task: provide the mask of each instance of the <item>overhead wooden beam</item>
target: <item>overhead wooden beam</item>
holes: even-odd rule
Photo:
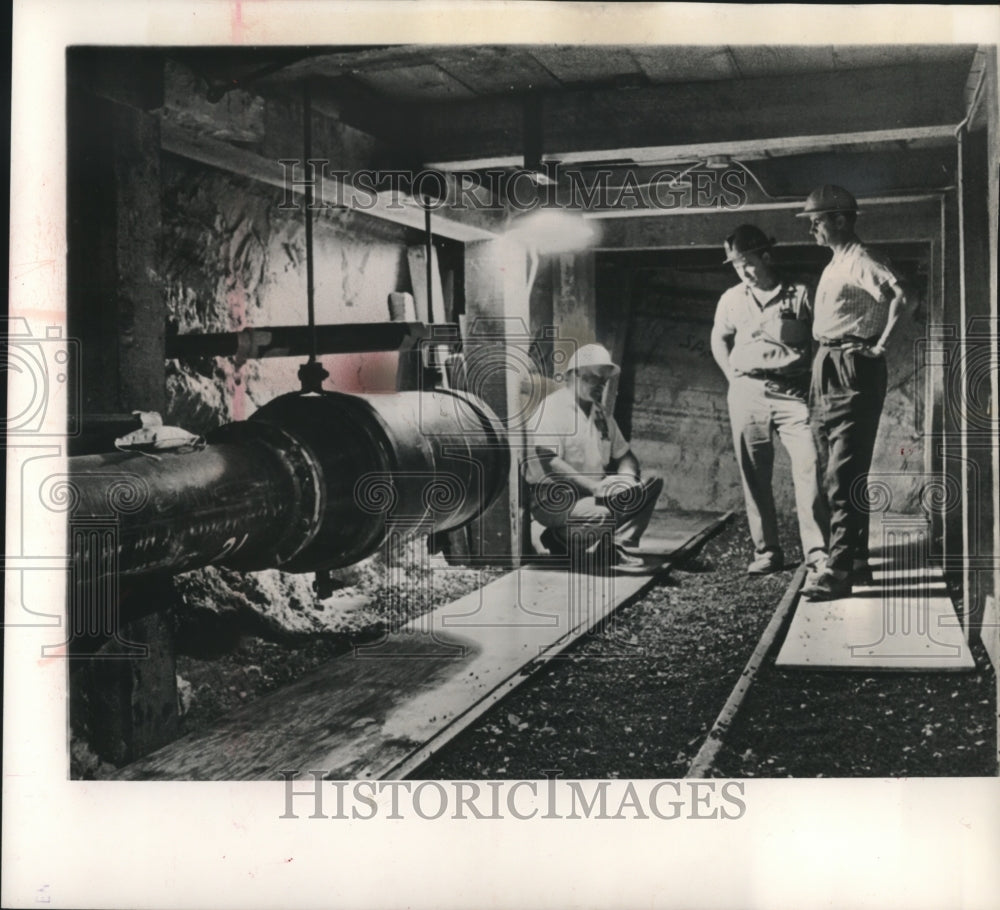
[[[231,173],[283,189],[289,188],[297,195],[304,195],[303,177],[301,168],[295,168],[292,183],[286,184],[285,168],[280,162],[217,139],[164,123],[161,132],[161,142],[163,150]],[[318,174],[313,198],[335,206],[360,212],[371,217],[422,231],[424,227],[424,210],[416,200],[404,193],[376,192],[358,188],[338,178]],[[502,228],[502,213],[469,208],[459,211],[435,210],[433,222],[435,235],[465,242],[495,239]]]
[[[812,135],[776,136],[752,140],[713,142],[679,145],[609,147],[579,151],[547,152],[542,159],[546,161],[557,161],[563,166],[609,162],[631,161],[641,166],[660,163],[694,161],[716,155],[724,155],[745,160],[781,157],[824,152],[847,147],[916,142],[953,143],[955,126],[950,122],[946,124]],[[478,157],[459,160],[440,160],[425,162],[424,167],[444,170],[469,171],[520,166],[522,155],[511,154],[506,156]]]
[[[671,208],[658,209],[654,207],[648,209],[626,208],[587,211],[581,215],[585,219],[598,222],[666,217],[696,217],[704,215],[752,213],[753,217],[765,212],[786,212],[792,214],[801,211],[805,196],[797,199],[763,200],[759,198],[729,209],[721,205],[711,207],[688,205]],[[923,192],[893,195],[858,197],[859,208],[868,213],[873,206],[894,205],[907,205],[913,203],[931,203],[939,200],[945,190],[930,190]]]
[[[982,46],[977,49],[964,86],[963,99],[967,118],[971,121],[976,114],[977,109],[982,99],[988,68],[988,59],[991,52],[995,57],[996,49]]]
[[[685,217],[667,215],[611,219],[595,219],[600,224],[601,234],[596,250],[688,249],[701,247],[721,248],[722,240],[740,224],[753,223],[782,244],[812,242],[803,219],[794,218],[801,205],[782,204],[734,210],[689,211]],[[898,202],[868,199],[859,200],[863,213],[858,222],[858,232],[865,241],[872,243],[921,240],[935,241],[940,239],[940,200],[938,196],[929,195]]]
[[[942,126],[959,122],[964,114],[962,93],[968,71],[964,64],[938,63],[929,65],[873,68],[847,71],[669,85],[622,90],[598,89],[542,94],[547,156],[553,157],[618,149],[701,147],[707,144],[751,142],[785,136],[794,131],[795,137],[822,137]],[[519,98],[484,99],[423,105],[419,110],[416,139],[428,161],[443,162],[470,159],[495,159],[522,155],[525,139]]]

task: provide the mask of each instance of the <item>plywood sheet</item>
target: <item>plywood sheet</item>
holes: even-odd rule
[[[854,589],[850,597],[827,602],[799,601],[784,643],[776,660],[776,666],[814,669],[919,671],[972,670],[975,665],[940,570],[932,565],[907,565],[883,555],[872,559],[874,585]]]

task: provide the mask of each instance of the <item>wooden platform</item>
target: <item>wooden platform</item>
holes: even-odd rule
[[[314,673],[229,715],[216,727],[187,736],[118,771],[117,780],[234,780],[279,779],[286,773],[310,779],[314,770],[331,779],[380,779],[404,777],[543,664],[653,583],[654,577],[720,526],[728,516],[718,513],[658,514],[644,548],[645,574],[583,573],[569,570],[567,562],[548,559],[526,566],[411,622],[380,641],[334,659]],[[660,549],[650,553],[652,540],[658,540]]]
[[[854,589],[850,597],[827,602],[812,602],[800,599],[783,645],[776,660],[776,666],[814,669],[904,671],[969,671],[976,667],[948,592],[942,571],[930,561],[927,528],[920,519],[896,515],[873,524],[872,553],[873,585]]]

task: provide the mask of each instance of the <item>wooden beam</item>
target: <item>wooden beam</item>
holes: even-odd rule
[[[898,66],[847,71],[680,84],[623,90],[599,89],[543,94],[547,155],[630,148],[696,146],[710,143],[759,141],[787,135],[827,137],[892,129],[912,129],[958,123],[964,114],[962,92],[967,73],[964,64],[940,63],[916,67]],[[524,142],[520,102],[510,97],[424,105],[420,110],[418,142],[428,160],[441,161],[521,155]]]
[[[961,265],[959,253],[959,215],[958,192],[952,192],[945,197],[943,228],[943,296],[939,324],[932,338],[937,355],[943,362],[942,378],[941,423],[939,434],[931,441],[940,455],[944,483],[948,489],[961,489],[964,469],[960,459],[960,388],[956,387],[957,358],[961,356],[959,341],[961,282]],[[941,525],[941,549],[946,573],[959,583],[962,558],[962,534],[961,509],[956,507],[952,496],[942,496],[939,513]]]
[[[993,597],[987,597],[983,623],[983,640],[996,674],[1000,669],[1000,429],[994,419],[993,427],[991,504],[993,512]],[[1000,403],[1000,372],[995,367],[1000,361],[1000,340],[997,336],[1000,325],[998,274],[998,224],[1000,220],[1000,178],[997,167],[993,165],[988,172],[989,239],[990,316],[993,324],[993,337],[991,343],[991,355],[994,368],[991,372],[990,391],[995,415]],[[998,48],[995,44],[987,49],[986,56],[985,105],[988,135],[988,159],[994,163],[1000,160],[1000,86],[998,82]]]
[[[542,158],[547,161],[558,161],[562,166],[628,160],[640,165],[662,163],[694,161],[716,155],[723,155],[748,160],[832,151],[846,146],[892,144],[908,142],[953,142],[955,126],[949,122],[936,125],[808,135],[776,135],[762,139],[645,146],[633,145],[585,150],[548,151]],[[425,167],[444,170],[477,170],[520,166],[522,155],[511,154],[506,156],[478,157],[461,160],[441,160],[425,163]]]
[[[286,189],[285,168],[277,161],[214,138],[164,123],[161,132],[162,147],[164,151],[282,189]],[[368,216],[422,231],[424,227],[424,211],[418,202],[406,194],[387,191],[377,193],[355,187],[335,177],[319,175],[313,198],[338,207],[360,212]],[[490,213],[468,207],[459,214],[437,210],[434,219],[434,234],[463,242],[494,239],[502,228],[501,213]],[[304,195],[304,186],[293,182],[291,189],[297,195]],[[295,167],[295,180],[303,179],[301,169]]]
[[[595,256],[590,250],[579,253],[565,253],[554,256],[552,261],[553,277],[553,324],[559,327],[559,339],[555,347],[560,348],[560,341],[569,343],[564,352],[568,358],[577,347],[595,342],[596,311],[595,292]]]
[[[529,290],[526,281],[526,252],[513,244],[496,241],[466,245],[465,249],[464,276],[466,309],[463,347],[468,383],[463,388],[485,401],[496,413],[506,428],[512,454],[508,488],[470,527],[472,556],[481,556],[501,564],[519,565],[523,547],[520,465],[527,419],[522,382],[530,382]]]
[[[802,209],[800,203],[783,203],[764,206],[748,206],[735,210],[686,210],[683,216],[672,212],[642,217],[596,219],[602,230],[596,246],[598,250],[688,249],[698,247],[719,248],[724,237],[742,223],[753,223],[778,240],[779,245],[786,243],[811,243],[806,224],[794,214]],[[895,241],[936,240],[940,235],[940,203],[937,195],[916,196],[904,202],[868,199],[861,203],[863,213],[858,222],[858,232],[865,241],[874,243]]]
[[[156,116],[76,88],[69,93],[68,258],[68,314],[70,334],[81,341],[82,364],[80,397],[86,411],[97,413],[128,413],[134,409],[163,411],[165,404],[164,352],[165,324],[161,288],[150,276],[157,274],[161,225],[160,194],[159,120]]]
[[[777,135],[763,139],[683,145],[635,147],[612,149],[602,152],[589,151],[558,153],[547,156],[564,164],[601,160],[602,155],[610,159],[630,158],[638,163],[693,160],[716,155],[728,155],[732,157],[776,157],[827,151],[847,145],[893,143],[930,140],[954,140],[954,125],[947,123],[917,127],[867,130],[809,135]]]

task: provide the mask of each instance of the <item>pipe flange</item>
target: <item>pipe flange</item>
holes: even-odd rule
[[[262,443],[270,455],[278,460],[286,477],[292,481],[296,515],[282,534],[279,529],[271,553],[274,565],[279,567],[291,560],[311,543],[320,529],[325,506],[325,494],[322,469],[316,455],[307,444],[276,424],[262,421],[246,421],[224,425],[207,435],[208,443],[230,443],[235,444]],[[233,561],[232,567],[239,568],[238,559]]]

